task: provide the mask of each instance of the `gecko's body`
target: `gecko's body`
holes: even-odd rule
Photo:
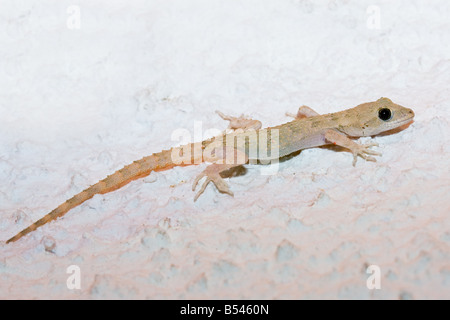
[[[387,98],[382,98],[374,102],[366,103],[350,109],[324,115],[320,115],[308,107],[301,107],[293,121],[278,126],[261,129],[261,122],[249,119],[229,117],[219,113],[224,119],[230,121],[230,129],[242,129],[200,142],[177,147],[147,156],[126,166],[74,196],[40,219],[7,241],[7,243],[15,241],[25,235],[50,221],[62,216],[70,210],[91,198],[96,194],[104,194],[115,190],[134,180],[148,175],[153,171],[165,170],[173,167],[206,162],[213,162],[194,181],[193,190],[201,178],[207,177],[195,199],[204,191],[208,183],[212,181],[220,192],[232,194],[225,181],[221,178],[220,173],[232,168],[257,160],[277,159],[303,149],[332,144],[338,145],[348,149],[354,154],[354,165],[358,156],[370,161],[377,161],[369,155],[381,155],[369,149],[374,143],[363,145],[354,142],[350,137],[372,136],[398,127],[411,121],[415,113],[410,109],[395,104]]]

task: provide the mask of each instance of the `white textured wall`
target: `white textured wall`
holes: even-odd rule
[[[449,145],[450,93],[450,2],[446,0],[351,1],[263,0],[97,1],[1,0],[0,13],[0,239],[4,241],[76,193],[136,159],[177,144],[170,136],[175,129],[184,128],[193,132],[195,121],[202,121],[202,131],[227,126],[213,111],[217,109],[229,114],[248,114],[270,126],[288,121],[284,114],[306,104],[321,113],[333,112],[385,96],[416,111],[415,122],[400,133],[375,138],[383,155],[376,164],[360,160],[354,169],[351,154],[322,148],[307,150],[280,165],[277,175],[263,176],[257,166],[248,166],[246,174],[228,180],[235,197],[220,194],[211,186],[195,204],[190,184],[204,166],[178,168],[140,179],[115,192],[98,196],[13,244],[0,243],[0,298],[360,298],[365,299],[450,298],[450,208]],[[381,267],[381,290],[369,290],[366,286],[368,265]],[[76,264],[81,270],[81,290],[68,290],[66,268]],[[72,8],[75,3],[80,11],[79,29]],[[380,12],[379,29],[376,20],[376,10]]]

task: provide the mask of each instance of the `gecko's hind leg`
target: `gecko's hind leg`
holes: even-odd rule
[[[309,107],[305,106],[301,106],[301,108],[300,106],[296,115],[295,115],[291,113],[286,113],[286,115],[292,117],[296,119],[300,119],[310,117],[321,115]]]
[[[219,164],[211,164],[200,174],[195,178],[192,189],[195,191],[197,184],[203,177],[207,177],[205,181],[198,192],[194,198],[194,201],[196,201],[200,195],[204,192],[207,186],[211,182],[213,182],[219,192],[228,194],[234,196],[233,192],[230,190],[228,185],[221,176],[220,173],[228,170],[236,166],[235,165]]]
[[[255,120],[244,116],[243,114],[239,117],[228,116],[219,111],[215,111],[221,118],[230,122],[228,128],[234,131],[234,130],[241,129],[245,131],[251,129],[257,130],[261,128],[262,124],[259,120]]]
[[[209,183],[213,182],[219,192],[228,194],[232,196],[235,194],[230,190],[228,185],[221,176],[220,173],[221,173],[240,166],[248,162],[248,157],[244,152],[226,145],[225,147],[217,147],[210,150],[204,150],[204,157],[206,161],[216,162],[206,167],[204,171],[196,177],[193,183],[192,190],[195,191],[198,183],[202,178],[206,177],[205,181],[196,195],[194,201],[203,193]]]

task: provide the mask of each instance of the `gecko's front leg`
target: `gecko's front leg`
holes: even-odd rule
[[[376,162],[376,158],[369,156],[372,155],[377,156],[381,156],[381,153],[368,149],[373,146],[378,146],[378,144],[374,142],[362,145],[355,142],[349,138],[345,135],[340,133],[335,130],[330,130],[325,131],[325,139],[329,142],[333,144],[341,146],[348,149],[352,152],[353,156],[353,166],[356,166],[357,157],[360,156],[367,161],[371,161]]]

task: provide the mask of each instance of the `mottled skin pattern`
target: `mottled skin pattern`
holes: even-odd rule
[[[15,241],[48,222],[62,216],[70,210],[91,198],[96,194],[104,194],[115,190],[134,180],[148,175],[153,171],[166,170],[176,166],[181,166],[206,162],[213,162],[194,180],[193,191],[201,178],[206,177],[205,181],[194,199],[195,200],[202,194],[209,182],[213,182],[219,191],[233,195],[219,173],[247,163],[253,163],[257,160],[277,159],[303,149],[332,144],[338,145],[348,149],[352,152],[355,166],[357,155],[369,161],[377,161],[370,155],[381,155],[369,148],[378,144],[374,143],[362,145],[353,141],[350,137],[372,136],[393,129],[410,122],[414,116],[414,112],[410,109],[398,105],[386,98],[381,98],[375,102],[365,103],[351,109],[324,115],[320,115],[313,110],[305,106],[300,108],[294,120],[278,126],[260,129],[261,125],[259,121],[248,119],[242,116],[238,118],[226,116],[218,112],[223,119],[231,121],[229,128],[238,130],[214,138],[197,143],[174,148],[150,155],[132,163],[74,196],[40,219],[7,241],[7,243]],[[275,151],[266,156],[267,150]]]

